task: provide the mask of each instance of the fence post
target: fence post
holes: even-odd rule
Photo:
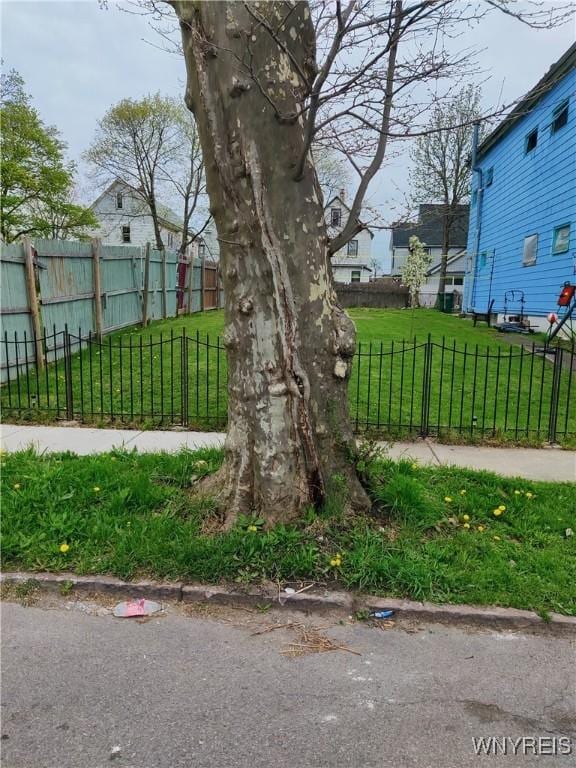
[[[431,381],[431,359],[432,349],[431,334],[428,334],[427,342],[424,348],[424,360],[423,383],[422,401],[421,424],[421,436],[424,437],[428,436],[429,428],[430,395]]]
[[[194,258],[193,253],[190,258],[190,262],[188,266],[187,281],[188,285],[187,302],[187,314],[191,314],[193,309],[193,290],[194,262]]]
[[[554,358],[554,362],[551,391],[549,427],[548,439],[550,443],[556,442],[557,425],[558,417],[558,408],[560,392],[561,376],[563,361],[563,349],[557,346]]]
[[[93,238],[91,244],[92,248],[93,266],[94,309],[95,328],[98,341],[102,342],[103,332],[102,294],[101,281],[100,257],[101,255],[101,241],[97,238]]]
[[[206,256],[202,255],[201,260],[201,311],[205,311],[205,257]]]
[[[161,278],[162,300],[162,315],[163,319],[167,319],[167,288],[166,265],[166,252],[164,247],[161,252]]]
[[[146,327],[148,323],[148,312],[149,290],[150,257],[150,253],[151,249],[149,241],[145,247],[144,283],[143,290],[142,315],[142,326]]]
[[[29,238],[24,237],[23,240],[23,246],[25,261],[25,273],[29,307],[30,307],[33,335],[34,335],[36,364],[39,370],[43,370],[45,362],[44,351],[42,344],[42,327],[36,282],[36,276],[34,266],[34,252]]]
[[[68,420],[73,420],[74,416],[73,401],[72,374],[71,348],[70,335],[68,329],[68,325],[66,323],[64,334],[64,365],[65,385],[66,407],[66,415]]]

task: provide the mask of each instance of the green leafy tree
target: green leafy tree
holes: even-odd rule
[[[24,89],[24,82],[18,73],[13,70],[2,77],[0,93],[0,232],[4,242],[11,242],[24,235],[57,238],[82,236],[97,223],[91,211],[76,203],[73,199],[75,165],[64,157],[66,146],[55,127],[45,126]]]
[[[92,165],[96,178],[107,184],[118,178],[133,187],[150,213],[153,223],[157,248],[164,249],[161,232],[159,202],[160,191],[167,182],[167,177],[174,178],[174,168],[182,163],[183,131],[182,108],[174,100],[157,93],[138,100],[124,99],[111,107],[99,122],[95,138],[85,154],[86,160]]]

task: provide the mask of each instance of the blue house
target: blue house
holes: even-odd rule
[[[544,331],[547,327],[546,314],[557,309],[557,298],[564,282],[576,283],[576,44],[574,44],[517,105],[504,121],[475,148],[472,159],[473,167],[468,242],[468,262],[464,307],[466,311],[486,312],[492,303],[492,311],[501,321],[506,309],[506,316],[519,314],[522,309],[532,325]]]

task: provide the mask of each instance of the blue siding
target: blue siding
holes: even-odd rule
[[[472,279],[467,280],[469,294],[464,298],[467,310],[485,311],[491,299],[495,300],[493,312],[503,312],[505,291],[515,289],[524,290],[526,300],[525,313],[534,316],[543,316],[555,308],[561,285],[566,281],[574,282],[576,271],[576,70],[571,70],[537,104],[534,109],[519,120],[500,140],[478,159],[477,165],[482,171],[485,180],[489,169],[493,167],[493,184],[484,189],[482,208],[480,244],[476,255],[476,238],[478,205],[471,205],[468,241],[468,252],[471,256]],[[571,228],[568,252],[555,255],[551,252],[554,228],[569,223]],[[553,135],[550,128],[554,109],[567,98],[569,102],[568,123]],[[538,234],[537,262],[532,266],[523,266],[524,238]],[[526,154],[526,136],[538,126],[538,142],[535,149]],[[472,184],[473,202],[478,190],[478,174],[474,172]]]

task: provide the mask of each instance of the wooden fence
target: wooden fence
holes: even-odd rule
[[[72,332],[82,329],[83,333],[93,332],[98,338],[122,328],[222,305],[217,263],[205,262],[178,265],[178,254],[174,251],[159,251],[150,247],[102,245],[98,239],[88,243],[52,240],[35,240],[33,245],[27,238],[20,243],[3,245],[0,260],[0,304],[2,341],[47,338],[47,333],[59,332],[67,328]],[[65,353],[58,346],[53,349],[38,341],[37,348],[29,350],[29,359],[17,363],[42,365]],[[3,343],[0,356],[0,381],[6,381],[8,369],[17,365],[10,352],[11,345]]]

